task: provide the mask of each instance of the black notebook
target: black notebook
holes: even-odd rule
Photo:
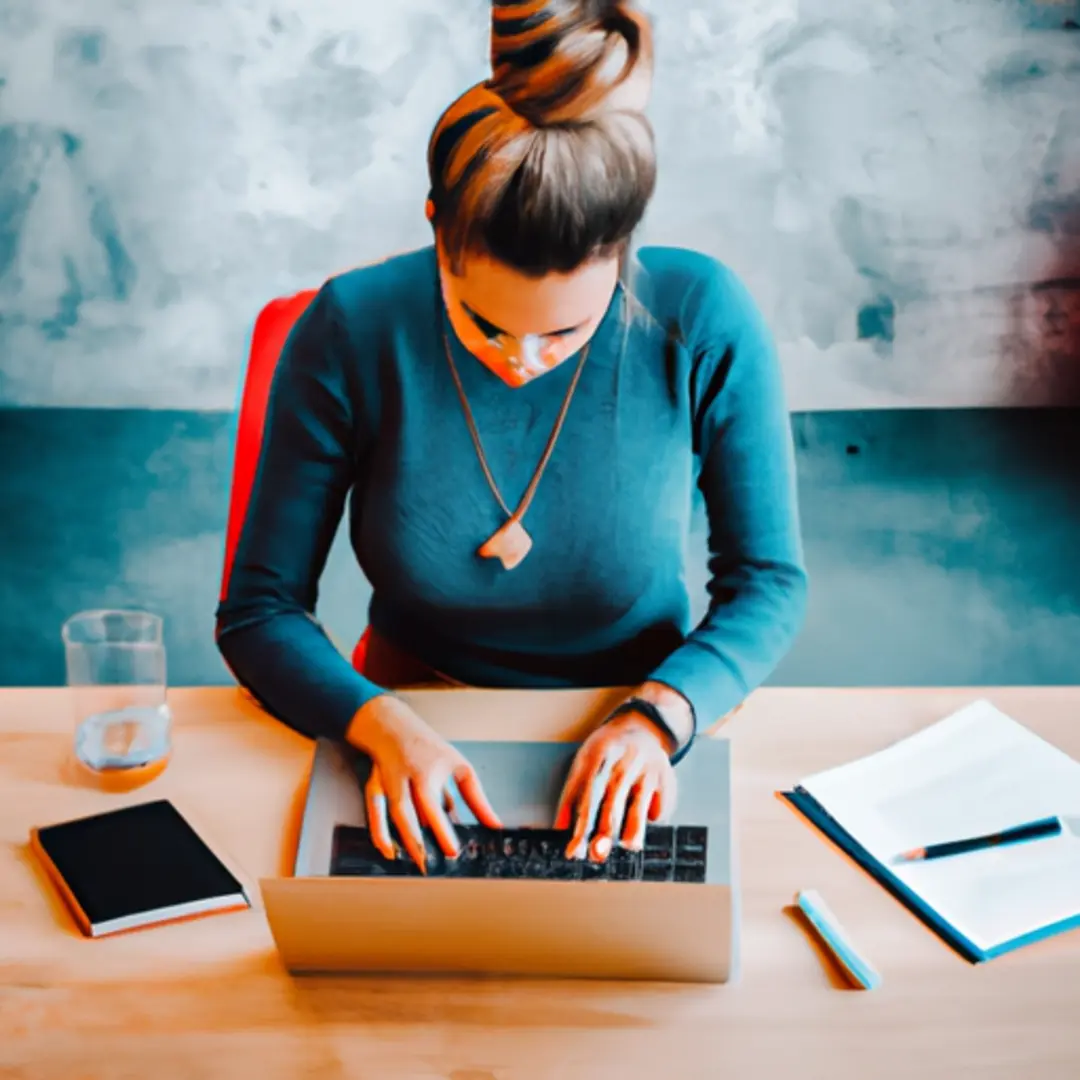
[[[95,937],[185,918],[251,906],[241,883],[169,800],[159,800],[32,830],[30,844],[75,917],[84,934]]]

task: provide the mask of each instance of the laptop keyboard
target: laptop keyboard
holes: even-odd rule
[[[454,827],[462,850],[457,859],[446,859],[431,834],[425,831],[428,876],[438,877],[569,880],[705,882],[707,828],[702,826],[648,826],[642,851],[629,851],[616,846],[604,863],[567,859],[564,854],[572,835],[570,831],[536,828],[491,829],[480,825],[458,825]],[[394,877],[420,877],[422,873],[400,845],[395,860],[387,860],[375,847],[365,827],[336,826],[334,833],[330,872],[332,876]]]

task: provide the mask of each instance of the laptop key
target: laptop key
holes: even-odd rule
[[[637,854],[623,849],[615,849],[609,858],[610,865],[608,875],[611,880],[617,881],[636,880],[640,878],[639,858]]]
[[[659,862],[646,860],[643,865],[641,880],[653,882],[664,881],[668,881],[672,879],[673,868],[670,862],[666,861]]]
[[[674,872],[674,880],[677,882],[688,883],[703,883],[705,880],[705,867],[702,862],[701,864],[677,865]]]
[[[581,864],[581,880],[600,880],[609,877],[609,867],[607,863],[597,863],[588,859],[580,860]]]
[[[549,863],[549,871],[546,876],[554,880],[581,880],[581,865],[575,860],[569,860],[561,857]]]

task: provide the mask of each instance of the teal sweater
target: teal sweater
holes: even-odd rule
[[[806,586],[798,524],[790,424],[774,345],[750,296],[735,274],[711,258],[682,249],[644,248],[632,286],[640,310],[628,318],[621,286],[595,336],[560,439],[524,522],[535,544],[525,561],[511,571],[476,550],[505,520],[482,474],[441,342],[444,319],[431,247],[337,276],[323,287],[290,335],[275,374],[259,464],[228,587],[218,611],[218,646],[234,674],[272,714],[305,734],[341,737],[357,709],[381,691],[337,651],[313,616],[326,554],[348,503],[351,544],[373,591],[368,620],[374,631],[429,666],[469,685],[540,688],[633,685],[653,678],[683,693],[702,727],[728,712],[765,680],[788,650],[804,616]],[[508,505],[515,506],[532,476],[577,363],[575,357],[523,387],[511,389],[463,349],[451,330],[448,336],[492,471]],[[697,484],[709,524],[709,607],[703,621],[693,627],[683,567]]]

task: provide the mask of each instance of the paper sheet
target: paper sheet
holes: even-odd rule
[[[923,862],[900,864],[895,859],[901,852],[934,843],[980,835],[1049,816],[1080,817],[1080,764],[982,700],[913,736],[865,759],[809,777],[800,784],[844,829],[942,917],[984,952],[1080,913],[1080,838],[1067,829],[1058,836]]]

